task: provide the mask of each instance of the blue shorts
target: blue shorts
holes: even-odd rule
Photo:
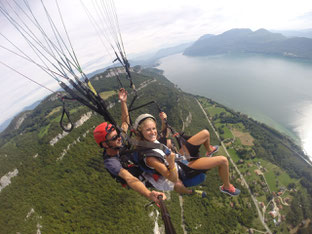
[[[185,187],[190,187],[198,185],[204,182],[206,177],[206,174],[205,173],[201,173],[191,178],[182,180],[182,184],[183,183]]]

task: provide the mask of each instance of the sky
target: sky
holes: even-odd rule
[[[201,36],[205,34],[219,34],[233,28],[248,28],[255,30],[262,28],[270,30],[299,30],[312,28],[312,1],[300,0],[295,1],[283,0],[263,0],[259,1],[241,0],[230,1],[220,0],[216,1],[208,0],[194,0],[190,1],[176,0],[160,0],[156,1],[136,0],[114,0],[119,24],[128,59],[144,54],[155,52],[159,49],[197,40]],[[13,49],[12,45],[2,36],[4,35],[30,57],[35,55],[4,16],[0,12],[0,79],[1,83],[0,88],[0,124],[17,114],[26,106],[30,105],[51,92],[35,84],[24,77],[26,76],[52,90],[57,90],[59,87],[57,82],[34,65],[7,51],[4,47]],[[67,30],[73,47],[84,72],[88,73],[111,64],[113,56],[109,54],[101,42],[88,17],[81,2],[94,13],[94,0],[63,0],[58,1]],[[48,24],[45,18],[40,0],[28,0],[32,10],[44,28],[48,28]],[[62,27],[55,1],[49,1],[43,0],[49,12],[59,28]],[[22,0],[15,0],[20,5],[15,7],[16,11],[21,12],[25,7]],[[0,6],[7,6],[14,1],[0,0]],[[6,66],[16,69],[19,73],[15,72]]]

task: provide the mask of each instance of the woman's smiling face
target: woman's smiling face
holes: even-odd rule
[[[149,119],[146,119],[142,124],[142,131],[141,129],[142,134],[145,139],[145,140],[154,142],[153,141],[157,140],[157,133],[156,124],[153,120]]]

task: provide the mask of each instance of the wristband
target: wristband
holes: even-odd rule
[[[177,170],[176,166],[172,167],[174,168],[169,168],[170,173],[172,171],[173,171]]]

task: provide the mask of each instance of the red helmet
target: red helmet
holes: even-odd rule
[[[93,132],[94,138],[97,144],[101,145],[99,144],[105,141],[106,141],[106,136],[115,129],[113,125],[107,122],[103,122],[95,128]]]

